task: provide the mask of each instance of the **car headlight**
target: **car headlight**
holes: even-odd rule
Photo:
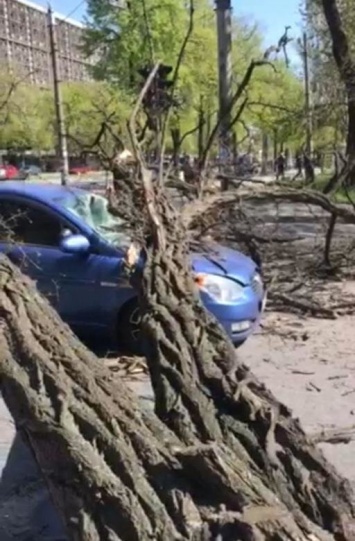
[[[243,294],[243,286],[235,282],[230,279],[215,275],[207,274],[199,274],[195,276],[195,281],[200,289],[205,292],[216,301],[223,303],[232,303],[238,300]]]
[[[255,273],[252,278],[251,282],[251,286],[254,292],[255,293],[260,296],[262,295],[264,290],[263,281],[261,276],[259,272],[255,272]]]

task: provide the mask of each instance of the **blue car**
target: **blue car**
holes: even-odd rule
[[[31,165],[26,165],[20,169],[23,171],[29,176],[39,176],[42,174],[42,170],[40,166],[33,164],[29,164]]]
[[[129,234],[125,231],[123,222],[109,212],[107,201],[103,196],[75,188],[47,184],[30,184],[12,181],[0,184],[0,251],[4,253],[37,283],[38,290],[48,298],[62,318],[87,345],[102,344],[104,351],[116,351],[141,352],[141,340],[140,321],[137,294],[124,273],[122,263],[125,251],[130,242]],[[207,255],[191,254],[193,271],[205,306],[221,323],[236,345],[240,345],[253,331],[257,325],[265,305],[265,294],[259,270],[252,260],[239,252],[218,246],[216,251]]]

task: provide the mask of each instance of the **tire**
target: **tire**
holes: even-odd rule
[[[133,299],[124,305],[118,315],[117,324],[117,336],[118,346],[121,351],[134,355],[143,355],[143,343],[141,325],[140,326],[141,317],[137,298]]]

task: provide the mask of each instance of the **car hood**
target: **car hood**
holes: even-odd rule
[[[219,275],[223,276],[227,275],[244,285],[249,284],[257,268],[257,266],[253,260],[240,252],[217,245],[203,253],[196,253],[192,254],[192,268],[197,273],[202,273]]]

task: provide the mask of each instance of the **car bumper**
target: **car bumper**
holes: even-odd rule
[[[243,296],[236,304],[221,304],[213,302],[204,296],[203,300],[206,307],[218,320],[224,328],[234,344],[237,345],[245,341],[257,328],[266,305],[267,294],[264,290],[261,295],[256,295],[251,288],[246,288]]]

